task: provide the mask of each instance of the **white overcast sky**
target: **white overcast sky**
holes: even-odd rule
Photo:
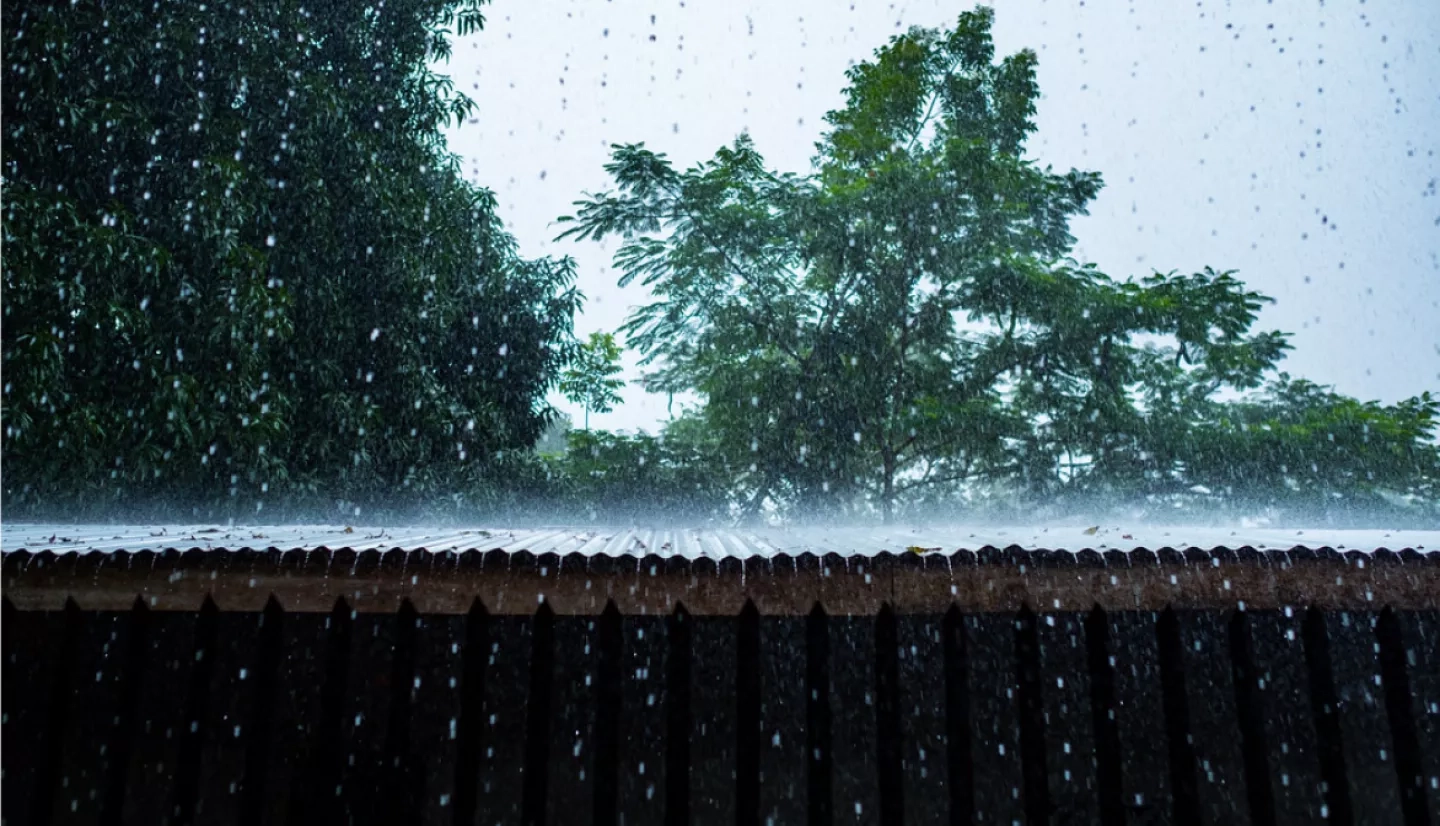
[[[1396,400],[1440,386],[1440,0],[1285,0],[1281,3],[1090,0],[1008,0],[995,4],[997,54],[1032,48],[1039,53],[1039,128],[1028,153],[1045,164],[1102,171],[1107,184],[1087,217],[1076,222],[1077,255],[1118,278],[1163,270],[1236,269],[1247,283],[1277,299],[1260,324],[1294,333],[1286,370],[1367,399]],[[477,117],[448,135],[469,176],[496,191],[502,215],[527,256],[570,255],[576,259],[587,304],[576,331],[614,330],[647,295],[642,287],[617,288],[612,244],[554,242],[557,218],[583,193],[608,188],[603,168],[610,144],[643,141],[684,169],[748,130],[773,169],[806,172],[825,112],[840,105],[846,67],[909,26],[948,26],[969,2],[720,2],[697,0],[493,0],[483,33],[459,40],[446,71],[479,105]],[[666,417],[666,400],[631,387],[616,412],[590,417],[594,427],[656,430]],[[579,419],[579,409],[557,397],[556,404]],[[639,374],[627,355],[627,378]]]

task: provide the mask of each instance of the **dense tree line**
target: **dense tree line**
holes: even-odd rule
[[[1221,268],[1117,278],[1072,258],[1070,224],[1102,190],[1099,172],[1053,170],[1025,154],[1038,98],[1033,51],[995,58],[989,9],[962,14],[951,30],[911,29],[850,70],[845,95],[805,175],[772,171],[747,135],[686,171],[641,144],[616,146],[608,168],[616,188],[580,201],[564,235],[582,240],[620,237],[616,267],[654,295],[619,332],[647,365],[646,387],[700,400],[656,436],[590,430],[588,416],[618,404],[620,343],[607,333],[576,342],[571,323],[582,302],[570,260],[525,259],[503,228],[490,192],[464,181],[440,131],[473,108],[434,67],[449,54],[449,35],[479,30],[482,0],[391,0],[375,5],[283,0],[254,7],[83,1],[3,6],[3,187],[4,506],[14,516],[85,516],[115,506],[187,517],[313,518],[385,507],[391,518],[654,519],[715,523],[758,517],[984,517],[1028,519],[1124,505],[1149,515],[1216,509],[1342,519],[1361,513],[1430,524],[1440,519],[1439,403],[1428,393],[1394,405],[1361,402],[1279,372],[1288,337],[1254,327],[1267,299]],[[557,388],[587,411],[584,429],[565,433],[544,398]]]
[[[580,302],[570,261],[523,259],[500,222],[491,193],[465,182],[439,131],[473,106],[431,67],[449,54],[449,33],[475,31],[481,24],[479,0],[389,0],[381,5],[290,0],[257,4],[86,2],[4,4],[3,165],[4,191],[4,494],[10,514],[161,502],[179,513],[235,513],[284,502],[291,511],[480,490],[504,453],[532,445],[552,415],[544,400],[572,352],[571,319]]]

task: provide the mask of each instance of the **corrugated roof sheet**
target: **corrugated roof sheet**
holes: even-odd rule
[[[60,553],[270,549],[424,550],[434,552],[499,551],[591,556],[675,556],[687,559],[769,558],[810,553],[868,557],[914,550],[944,554],[988,548],[1019,548],[1028,550],[1109,551],[1173,548],[1287,550],[1298,548],[1373,551],[1378,549],[1440,551],[1440,530],[1358,530],[1099,525],[868,527],[806,527],[731,529],[651,529],[639,527],[458,528],[327,525],[104,525],[0,524],[0,549],[7,553],[22,550]]]

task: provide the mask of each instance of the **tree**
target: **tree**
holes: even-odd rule
[[[625,240],[614,259],[625,283],[638,279],[657,296],[622,327],[642,354],[651,389],[697,391],[731,461],[741,468],[749,512],[776,501],[812,511],[863,510],[874,504],[888,522],[903,499],[927,488],[1005,477],[1020,485],[1049,485],[1069,451],[1082,446],[1107,467],[1121,459],[1102,434],[1126,415],[1126,400],[1148,365],[1173,359],[1211,391],[1254,386],[1287,347],[1283,334],[1248,332],[1264,299],[1224,272],[1153,276],[1123,283],[1070,259],[1069,219],[1083,213],[1102,185],[1099,173],[1044,169],[1024,156],[1024,141],[1034,129],[1036,56],[1027,49],[995,63],[989,8],[962,14],[953,30],[911,29],[847,72],[846,106],[831,113],[809,175],[771,172],[746,134],[705,162],[683,173],[642,144],[616,146],[607,168],[618,189],[581,199],[561,238]]]
[[[117,1],[4,5],[4,327],[5,505],[52,508],[146,501],[222,512],[277,502],[371,501],[407,492],[420,497],[478,482],[495,456],[533,444],[552,414],[544,401],[571,353],[571,318],[580,301],[569,260],[523,260],[497,217],[492,193],[464,182],[440,130],[474,106],[430,66],[449,55],[449,32],[479,29],[481,0],[394,0],[378,5],[286,1],[243,7]]]
[[[569,434],[573,428],[573,421],[569,415],[564,413],[557,413],[534,446],[535,453],[539,455],[560,455],[566,452],[569,439]]]
[[[1282,374],[1260,394],[1230,402],[1214,403],[1183,437],[1190,443],[1169,451],[1184,458],[1183,477],[1208,504],[1230,503],[1300,512],[1331,521],[1383,518],[1427,527],[1440,523],[1440,451],[1435,442],[1440,403],[1430,392],[1392,405],[1359,401],[1304,380]],[[1172,439],[1181,434],[1171,430],[1165,435]]]
[[[562,460],[551,463],[552,486],[545,504],[563,515],[582,514],[591,521],[602,519],[609,521],[632,519],[683,521],[690,524],[715,522],[728,519],[728,476],[716,471],[702,443],[687,438],[672,423],[661,436],[619,434],[601,430],[571,432],[569,448]]]
[[[621,350],[610,333],[592,333],[586,342],[581,345],[571,365],[567,367],[560,381],[559,389],[571,402],[582,405],[584,409],[584,430],[588,433],[588,415],[592,411],[599,413],[609,412],[621,399],[618,390],[624,386],[624,380],[615,377],[621,369],[619,362]]]
[[[715,450],[715,440],[703,420],[687,412],[670,420],[658,436],[593,430],[569,430],[560,451],[538,449],[507,455],[503,465],[503,487],[488,491],[475,505],[508,520],[537,521],[546,524],[577,521],[618,523],[637,520],[678,523],[692,527],[729,521],[732,501],[731,481],[733,475]]]

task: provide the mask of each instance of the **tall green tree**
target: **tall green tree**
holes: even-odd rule
[[[8,508],[156,501],[224,510],[282,500],[363,501],[406,491],[418,496],[469,484],[484,475],[490,457],[534,443],[551,415],[544,401],[571,353],[571,317],[580,302],[569,261],[523,259],[497,217],[492,193],[464,182],[440,130],[471,112],[474,105],[431,67],[449,55],[449,35],[479,30],[482,0],[389,0],[379,5],[285,0],[257,5],[151,3],[147,0],[7,3],[0,14],[7,37],[3,81],[5,499]]]
[[[1100,433],[1125,414],[1125,400],[1152,361],[1180,363],[1211,391],[1254,386],[1286,348],[1284,335],[1249,332],[1263,299],[1229,274],[1211,270],[1121,282],[1069,258],[1071,218],[1083,213],[1102,185],[1098,172],[1056,172],[1025,156],[1025,141],[1034,130],[1036,54],[1028,50],[995,61],[991,10],[964,12],[951,30],[911,29],[847,72],[844,107],[832,112],[808,175],[771,171],[747,135],[685,172],[642,144],[616,146],[607,168],[617,188],[579,201],[562,239],[623,238],[615,259],[624,283],[639,280],[657,299],[631,316],[624,329],[649,366],[652,389],[694,389],[705,401],[705,416],[741,475],[751,513],[767,502],[791,503],[809,512],[876,508],[888,521],[903,500],[927,488],[1005,477],[1023,484],[1050,485],[1070,443],[1084,433],[1104,464],[1116,461]]]
[[[579,348],[570,366],[566,368],[560,380],[559,389],[571,402],[582,405],[584,412],[584,430],[588,433],[588,417],[591,411],[599,413],[609,412],[621,399],[619,391],[625,384],[624,380],[615,377],[621,372],[620,360],[621,350],[612,333],[592,333]]]

